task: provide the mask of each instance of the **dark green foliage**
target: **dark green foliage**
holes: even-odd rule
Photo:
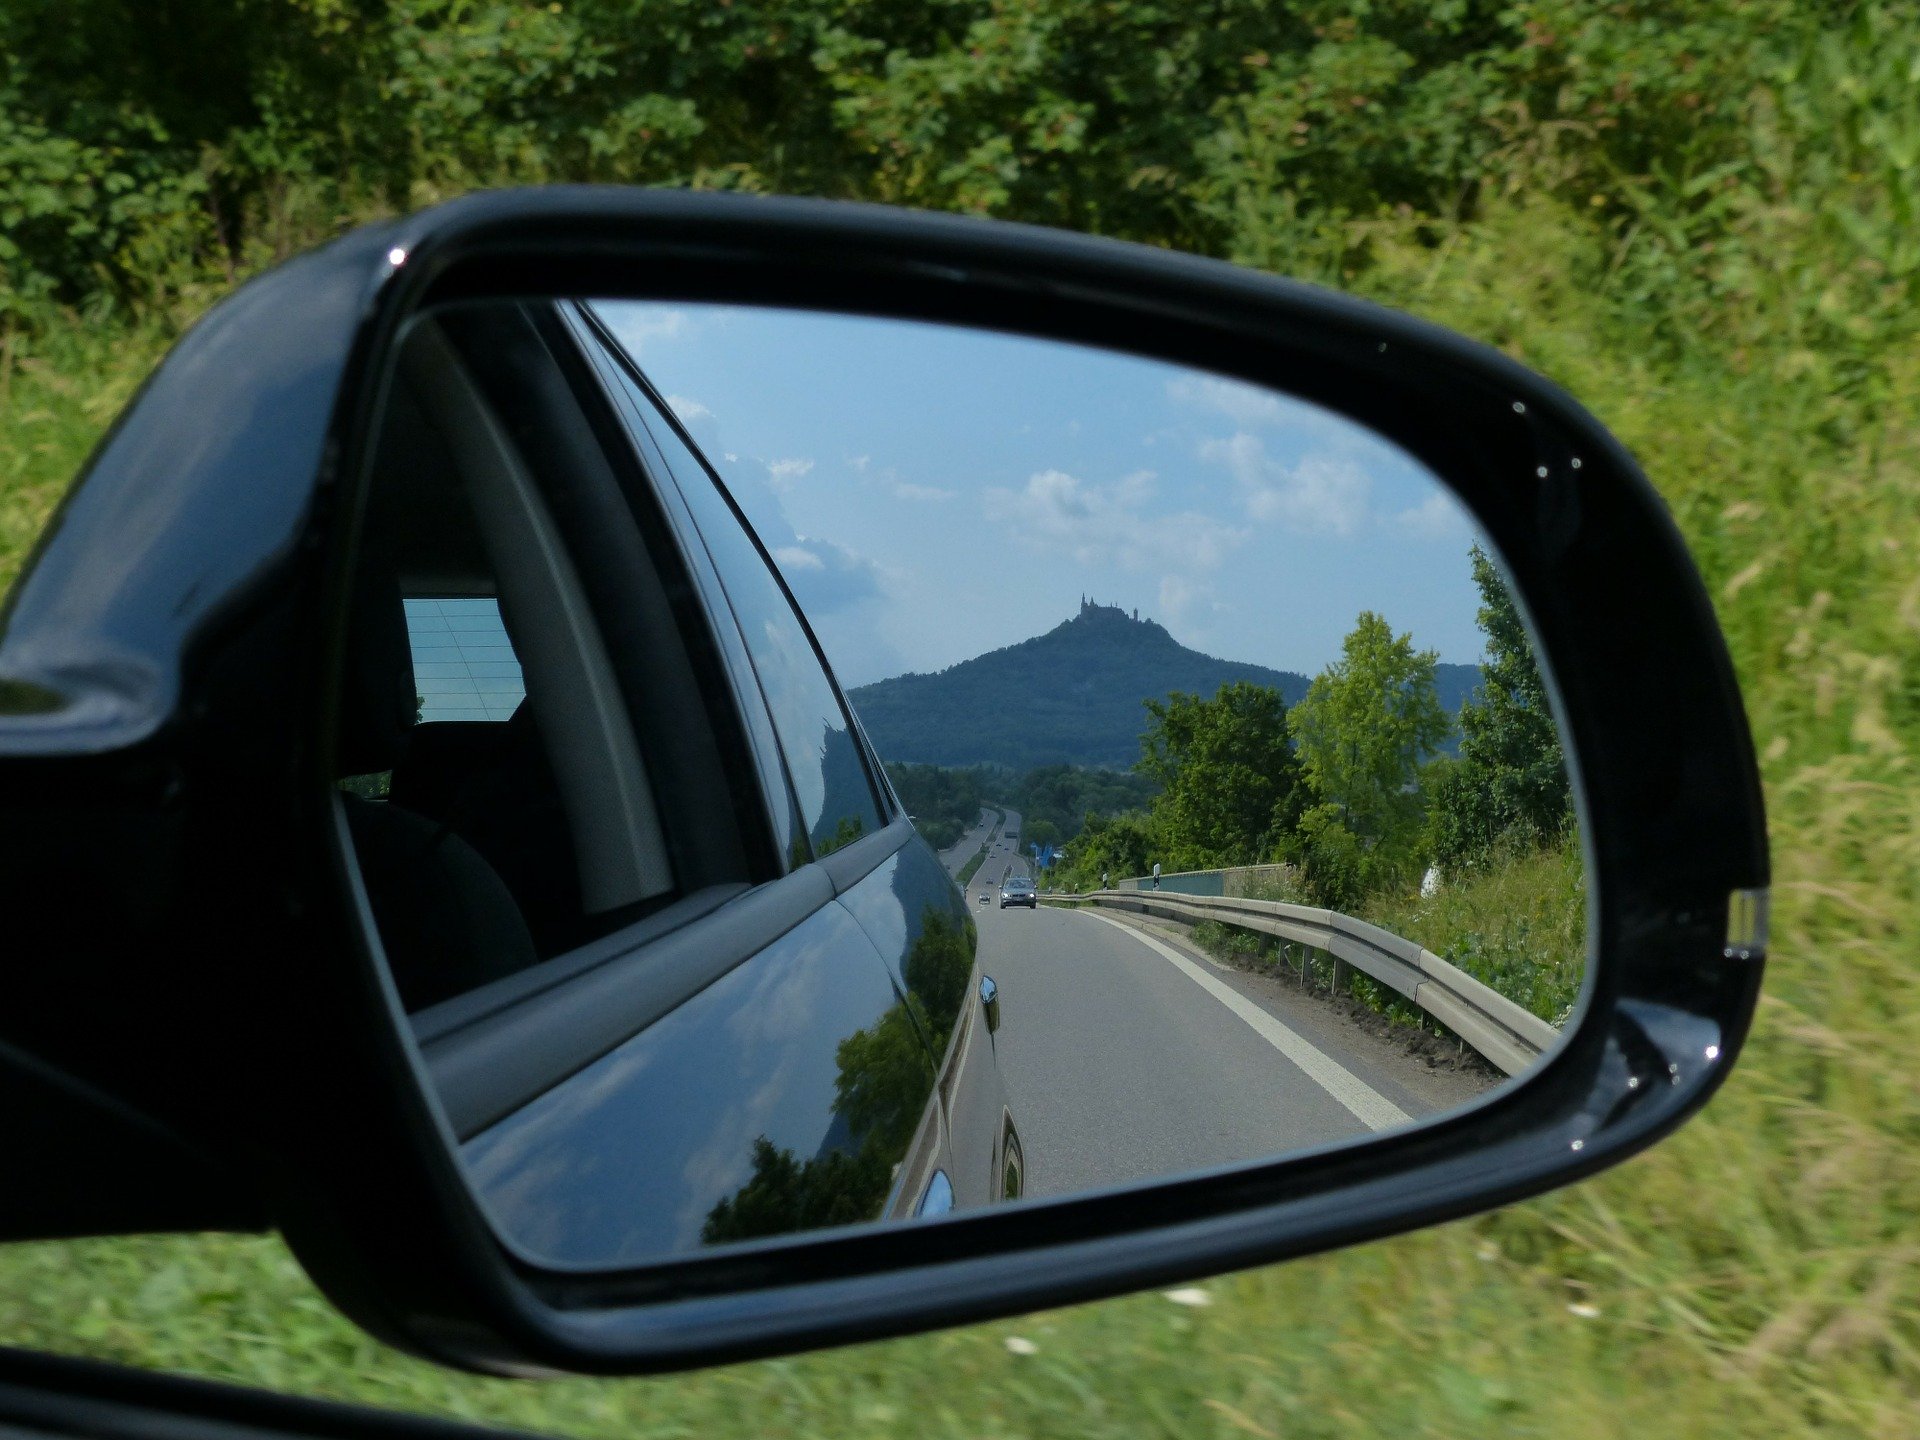
[[[993,763],[1019,769],[1062,764],[1120,769],[1133,765],[1148,718],[1143,702],[1180,691],[1211,695],[1229,681],[1248,681],[1296,698],[1307,689],[1304,677],[1259,666],[1217,659],[1184,647],[1152,620],[1136,621],[1114,607],[1092,606],[1041,636],[963,662],[938,673],[901,676],[855,689],[849,697],[879,752],[890,759],[954,765]]]
[[[1024,848],[1030,846],[1061,848],[1066,837],[1057,825],[1050,820],[1024,821],[1019,844]]]
[[[1146,874],[1151,869],[1157,839],[1146,817],[1139,815],[1123,815],[1109,819],[1089,814],[1084,830],[1069,844],[1069,866],[1057,879],[1064,888],[1087,889],[1096,888],[1105,874],[1112,881]]]
[[[861,817],[854,815],[840,817],[831,833],[816,842],[814,848],[816,856],[824,856],[853,843],[865,833],[865,825]]]
[[[913,816],[918,831],[937,849],[948,849],[977,821],[986,797],[980,770],[890,762],[885,769],[906,812]]]
[[[11,295],[141,304],[239,273],[330,233],[345,217],[409,207],[477,186],[562,180],[688,185],[869,198],[1066,225],[1334,278],[1366,262],[1369,239],[1352,221],[1396,212],[1446,223],[1471,217],[1487,196],[1528,184],[1624,228],[1657,204],[1663,219],[1631,255],[1631,280],[1667,265],[1720,264],[1697,251],[1729,209],[1717,167],[1743,153],[1751,87],[1772,74],[1763,38],[1816,24],[1823,13],[1785,0],[1701,0],[1701,4],[1387,0],[1054,1],[1043,5],[951,0],[935,5],[592,0],[556,5],[510,0],[14,0],[0,10],[0,251]]]
[[[921,1029],[908,1009],[912,1001],[897,1002],[872,1025],[843,1039],[837,1051],[836,1114],[846,1122],[855,1145],[885,1154],[889,1165],[905,1153],[932,1087],[932,1073]]]
[[[880,753],[893,765],[903,762],[1067,774],[1079,766],[1124,771],[1139,756],[1139,737],[1151,721],[1145,703],[1181,693],[1210,696],[1230,682],[1273,688],[1290,705],[1305,695],[1306,677],[1248,663],[1218,659],[1181,646],[1160,624],[1095,604],[1041,636],[970,659],[937,673],[903,675],[857,688],[848,695]],[[1141,796],[1038,800],[1031,808],[1071,835],[1090,808],[1108,813],[1145,800]],[[1475,665],[1435,665],[1435,688],[1443,708],[1454,712],[1480,682]],[[1019,798],[1000,789],[995,794],[1020,808]]]
[[[1920,744],[1920,648],[1913,643],[1920,183],[1914,6],[1796,0],[1318,0],[1274,5],[658,0],[547,5],[505,0],[9,0],[0,6],[0,583],[10,578],[69,475],[177,328],[236,277],[352,222],[487,184],[588,177],[866,197],[1053,222],[1219,254],[1355,290],[1491,342],[1567,386],[1644,459],[1709,583],[1765,757],[1779,902],[1768,1009],[1733,1083],[1674,1142],[1576,1190],[1397,1242],[1237,1277],[1186,1328],[1156,1296],[1059,1312],[1036,1364],[1008,1360],[1000,1327],[668,1379],[516,1382],[453,1374],[380,1348],[333,1313],[271,1236],[146,1236],[5,1247],[0,1299],[8,1343],[543,1432],[741,1434],[833,1435],[912,1423],[930,1438],[999,1431],[1130,1436],[1144,1415],[1265,1432],[1807,1435],[1902,1430],[1913,1408],[1915,1089],[1900,1064],[1920,1002],[1910,936],[1920,933],[1911,758]],[[1556,863],[1553,848],[1360,914],[1462,959],[1543,953],[1531,900],[1576,893],[1577,863],[1556,890],[1526,869]],[[1250,1367],[1246,1335],[1285,1335]],[[1570,940],[1585,907],[1555,900]],[[1568,1317],[1569,1294],[1591,1303],[1598,1321]],[[1066,105],[1085,128],[1048,129]]]
[[[808,1230],[864,1223],[875,1219],[888,1191],[890,1164],[876,1147],[865,1147],[851,1154],[837,1149],[805,1161],[761,1136],[753,1142],[754,1172],[748,1183],[712,1209],[702,1227],[702,1240],[708,1244],[721,1244]]]
[[[936,848],[947,849],[977,820],[982,806],[998,802],[1021,816],[1019,840],[1023,850],[1028,843],[1057,844],[1078,832],[1089,812],[1112,813],[1145,807],[1157,789],[1152,781],[1133,772],[1060,764],[1041,766],[1024,773],[993,765],[954,767],[928,764],[888,763],[887,772],[918,829]]]
[[[1022,816],[1021,843],[1058,843],[1078,833],[1090,814],[1112,815],[1145,808],[1158,789],[1153,780],[1132,771],[1050,764],[1032,769],[998,795]]]
[[[742,1188],[713,1208],[703,1226],[702,1239],[711,1244],[869,1221],[877,1217],[893,1182],[895,1164],[905,1155],[925,1113],[934,1078],[928,1050],[942,1055],[967,995],[977,937],[971,918],[957,922],[930,906],[921,915],[921,929],[903,967],[909,993],[871,1025],[848,1036],[838,1047],[835,1116],[845,1126],[846,1142],[805,1160],[761,1136],[753,1144],[753,1175]]]
[[[1431,782],[1430,844],[1435,860],[1448,869],[1484,864],[1501,846],[1514,851],[1535,846],[1556,836],[1570,821],[1569,785],[1556,724],[1548,707],[1546,691],[1513,598],[1490,558],[1477,545],[1472,552],[1473,574],[1483,600],[1477,618],[1487,637],[1482,694],[1460,712],[1461,742],[1459,762],[1435,773]]]
[[[976,931],[971,918],[958,922],[928,906],[922,915],[921,932],[911,947],[903,968],[910,998],[918,1008],[927,1032],[928,1047],[936,1054],[942,1054],[967,997],[977,943]]]
[[[1222,686],[1212,699],[1177,692],[1166,701],[1147,701],[1152,723],[1142,739],[1138,769],[1162,789],[1151,805],[1151,822],[1165,853],[1157,857],[1167,869],[1193,869],[1257,863],[1274,849],[1280,838],[1293,830],[1308,799],[1289,733],[1286,707],[1278,691],[1241,681]]]

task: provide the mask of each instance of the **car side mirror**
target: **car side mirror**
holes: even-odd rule
[[[1660,500],[1622,446],[1562,391],[1496,351],[1378,306],[1225,264],[1046,230],[853,205],[644,190],[562,188],[481,194],[353,233],[244,285],[182,339],[99,448],[0,614],[0,902],[22,986],[0,1018],[0,1083],[44,1098],[9,1156],[38,1180],[0,1196],[5,1237],[275,1226],[330,1298],[377,1336],[442,1361],[495,1373],[652,1371],[925,1329],[1349,1245],[1515,1201],[1611,1167],[1673,1131],[1722,1083],[1748,1032],[1764,964],[1768,859],[1758,776],[1737,686],[1707,595]],[[1515,855],[1559,888],[1557,949],[1493,963],[1448,946],[1439,913]],[[920,798],[898,761],[1015,785],[1005,754],[1045,769],[1063,742],[1042,725],[1074,725],[1078,780],[1114,798],[1042,821],[1002,793]],[[1219,1125],[1160,1124],[1129,1149],[1092,1068],[1220,1085]],[[1400,1018],[1457,1058],[1458,1075],[1423,1091],[1385,1053],[1325,1038],[1351,1009]],[[944,587],[909,610],[854,541],[891,535]],[[987,633],[984,597],[1031,593],[1052,607],[1030,632]],[[1491,787],[1470,770],[1496,725],[1538,760]],[[1304,658],[1205,653],[1195,637],[1286,633]],[[1047,894],[1007,913],[1005,881],[1030,845]],[[1020,650],[977,705],[954,701],[977,658]],[[1140,585],[1161,619],[1081,589],[1090,572]],[[843,538],[790,521],[837,485]],[[910,664],[906,627],[978,641]],[[1102,711],[1095,695],[1144,655],[1158,668]],[[1020,996],[1008,1026],[988,966]]]

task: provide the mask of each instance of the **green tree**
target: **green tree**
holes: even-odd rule
[[[1458,761],[1433,778],[1428,838],[1434,858],[1445,868],[1468,867],[1484,862],[1500,845],[1532,845],[1557,835],[1568,823],[1571,796],[1557,726],[1514,599],[1490,557],[1476,545],[1471,552],[1473,576],[1482,598],[1477,619],[1487,638],[1481,693],[1461,710],[1462,743]]]
[[[1068,846],[1069,864],[1060,882],[1071,888],[1082,889],[1097,886],[1103,873],[1113,880],[1142,875],[1150,868],[1156,846],[1155,835],[1145,816],[1134,814],[1122,815],[1109,819],[1090,812],[1081,832]]]
[[[933,765],[889,762],[885,767],[892,785],[920,833],[937,849],[950,848],[978,819],[985,797],[984,774],[980,768],[956,768]]]
[[[792,1150],[777,1147],[763,1134],[753,1142],[753,1175],[741,1189],[714,1205],[702,1227],[703,1243],[722,1244],[810,1230],[839,1228],[873,1220],[886,1200],[891,1169],[884,1149],[868,1144],[853,1152],[837,1150],[803,1161]]]
[[[1022,815],[1023,841],[1063,841],[1078,832],[1089,812],[1112,815],[1145,807],[1156,791],[1149,779],[1132,771],[1099,769],[1065,764],[1038,766],[1017,779],[1006,798]],[[1053,826],[1054,834],[1047,835],[1042,826]]]
[[[912,945],[902,968],[910,1000],[918,1006],[920,1018],[927,1032],[927,1043],[936,1056],[942,1056],[968,996],[977,946],[977,932],[971,917],[957,921],[930,905],[923,909],[920,932]]]
[[[1276,831],[1290,830],[1302,805],[1301,775],[1289,733],[1287,710],[1277,690],[1238,680],[1223,686],[1211,700],[1178,691],[1163,701],[1145,701],[1153,722],[1142,740],[1142,756],[1136,768],[1162,788],[1151,804],[1152,823],[1167,852],[1159,858],[1173,869],[1255,863],[1271,849]]]
[[[1364,610],[1343,643],[1341,658],[1315,679],[1306,697],[1292,710],[1289,721],[1305,775],[1323,802],[1303,816],[1291,848],[1307,869],[1309,882],[1350,899],[1354,888],[1372,884],[1408,861],[1418,849],[1422,819],[1421,769],[1450,733],[1450,723],[1436,696],[1434,651],[1415,651],[1410,634],[1395,635],[1383,616]],[[1328,861],[1337,854],[1343,879],[1333,881]]]

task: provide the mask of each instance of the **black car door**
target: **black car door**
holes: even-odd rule
[[[939,1170],[901,1186],[890,1210],[930,1213],[987,1203],[1018,1191],[1019,1162],[1009,1171],[1006,1152],[1017,1145],[992,1050],[994,1041],[976,962],[977,932],[960,893],[935,855],[906,820],[807,625],[746,522],[678,422],[588,311],[574,316],[583,343],[601,350],[604,364],[651,454],[656,452],[705,543],[739,623],[774,722],[807,839],[835,877],[841,900],[885,958],[900,998],[900,1014],[881,1027],[899,1026],[902,1049],[911,1032],[931,1061],[935,1101],[923,1121],[944,1131]],[[887,1101],[893,1129],[905,1137],[912,1103],[903,1069]]]
[[[788,1134],[751,1134],[752,1175],[739,1194],[720,1198],[702,1230],[707,1241],[948,1208],[953,1198],[945,1106],[938,1104],[927,1004],[911,991],[904,957],[873,936],[870,895],[885,890],[907,854],[924,848],[894,802],[802,618],[751,531],[627,359],[610,348],[589,315],[569,310],[567,325],[619,414],[676,535],[744,706],[763,716],[764,773],[780,777],[772,808],[786,817],[785,846],[792,875],[823,876],[837,898],[807,922],[823,938],[834,925],[832,944],[859,956],[884,990],[853,986],[851,974],[838,976],[842,997],[789,1035],[757,1034],[726,1062],[743,1068],[739,1084],[757,1096],[805,1074],[827,1102],[784,1096],[794,1113]],[[744,968],[796,1005],[813,993],[808,981],[779,973],[788,949],[807,955],[815,968],[850,964],[812,953],[828,942],[797,932]],[[766,1000],[747,998],[754,981],[742,978],[740,1000],[701,997],[699,1004],[723,1004],[736,1030]],[[934,883],[915,903],[953,908],[950,884],[934,861]],[[673,1017],[694,1050],[719,1041],[689,1015]],[[720,1105],[714,1119],[740,1130],[742,1117]],[[820,1133],[808,1133],[802,1113],[825,1121]]]
[[[358,577],[341,803],[390,970],[476,1192],[503,1239],[530,1259],[557,1266],[637,1265],[703,1246],[911,1211],[948,1163],[927,1043],[884,957],[840,898],[850,863],[871,866],[902,839],[795,614],[746,613],[743,582],[720,585],[722,543],[694,518],[598,357],[554,307],[502,304],[446,313],[410,338],[381,433]]]

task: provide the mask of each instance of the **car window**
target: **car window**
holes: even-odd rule
[[[607,937],[707,883],[747,879],[738,847],[715,858],[710,831],[724,830],[736,807],[718,766],[680,753],[716,732],[705,718],[667,713],[697,687],[672,673],[659,638],[677,623],[667,614],[648,630],[645,613],[668,603],[608,457],[596,454],[550,345],[526,314],[425,323],[407,345],[375,449],[344,676],[339,762],[347,821],[370,905],[403,1004],[419,1012]],[[693,814],[703,821],[671,835],[664,816]],[[605,565],[579,537],[616,552]],[[629,591],[609,590],[604,572],[619,574]],[[488,367],[510,361],[503,386]],[[626,514],[625,549],[612,519]]]
[[[701,538],[725,587],[767,703],[814,852],[823,855],[883,826],[870,773],[846,709],[793,602],[730,497],[650,394],[621,365],[613,370],[689,506]]]
[[[404,603],[409,646],[420,706],[419,723],[454,721],[509,721],[526,696],[523,672],[495,598],[483,597],[442,599],[406,597]]]

